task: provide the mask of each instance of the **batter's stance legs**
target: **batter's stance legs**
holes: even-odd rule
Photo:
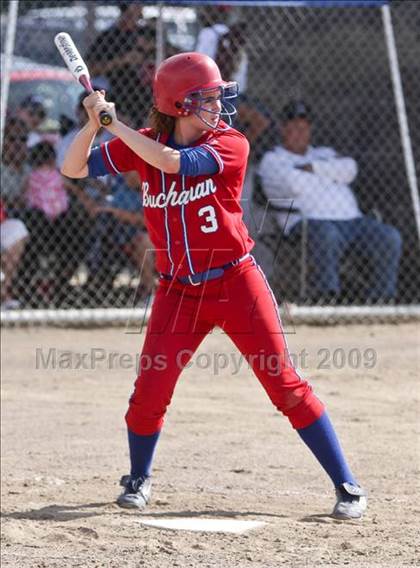
[[[249,363],[275,407],[285,415],[331,479],[336,490],[337,501],[332,514],[338,519],[356,519],[362,516],[366,508],[366,495],[358,484],[347,463],[336,434],[323,405],[314,394],[309,383],[299,376],[291,362],[277,310],[262,274],[253,268],[245,270],[230,281],[225,282],[224,304],[202,300],[191,296],[180,303],[179,295],[170,295],[159,289],[156,297],[143,351],[151,360],[157,362],[159,354],[165,354],[165,365],[146,368],[139,376],[126,418],[128,427],[131,462],[131,476],[121,479],[125,489],[118,501],[121,506],[143,508],[150,498],[151,485],[150,480],[151,464],[166,410],[170,402],[176,382],[182,369],[213,325],[218,325],[229,335]],[[273,370],[267,361],[275,356],[279,367]],[[232,311],[226,311],[226,298]],[[197,324],[191,329],[191,320]]]

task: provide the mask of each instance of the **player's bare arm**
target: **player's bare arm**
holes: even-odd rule
[[[164,172],[170,174],[178,173],[180,169],[180,152],[156,141],[151,139],[132,129],[118,120],[114,113],[112,124],[107,129],[113,134],[119,138],[132,150],[146,162]],[[109,110],[108,103],[104,106],[100,105],[99,110]]]
[[[106,101],[104,91],[95,91],[86,97],[83,103],[89,117],[89,121],[78,134],[71,145],[66,155],[61,171],[65,175],[72,178],[83,178],[88,176],[88,168],[87,164],[90,154],[93,141],[101,125],[98,118],[101,111],[106,110],[112,117],[112,122],[107,129],[113,134],[119,138],[134,152],[149,164],[167,173],[177,173],[180,168],[180,152],[165,145],[150,139],[119,121],[116,114],[114,103]]]
[[[100,112],[106,110],[112,117],[112,123],[107,128],[110,132],[120,139],[134,152],[144,160],[151,165],[166,173],[178,173],[180,168],[180,152],[165,145],[155,141],[147,137],[118,120],[114,104],[106,101],[102,91],[97,97],[87,101],[85,106],[88,106],[98,117]]]
[[[97,133],[97,129],[93,127],[90,123],[87,123],[79,132],[74,139],[67,152],[60,170],[62,174],[70,178],[78,179],[87,177],[88,171],[87,162],[90,154],[91,148]]]
[[[87,162],[89,158],[93,142],[101,126],[97,115],[93,110],[100,97],[104,98],[104,91],[100,92],[96,91],[86,97],[83,103],[85,109],[88,115],[88,121],[78,133],[72,142],[67,152],[61,168],[61,173],[66,176],[75,179],[80,178],[84,178],[88,176],[88,171]]]

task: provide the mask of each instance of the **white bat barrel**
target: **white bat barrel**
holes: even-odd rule
[[[69,70],[76,79],[88,92],[92,92],[92,86],[90,80],[90,75],[87,67],[84,61],[69,34],[65,32],[60,32],[54,37],[54,42]],[[101,124],[104,126],[111,124],[112,120],[112,116],[105,111],[101,111],[99,116]]]
[[[83,75],[90,79],[89,71],[84,61],[74,43],[71,37],[68,33],[62,32],[55,36],[54,41],[60,53],[68,68],[77,80],[79,81],[81,76]]]

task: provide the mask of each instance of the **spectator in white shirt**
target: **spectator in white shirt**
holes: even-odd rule
[[[263,190],[269,201],[282,200],[282,206],[287,199],[308,221],[308,259],[311,264],[310,279],[311,296],[314,300],[328,302],[340,295],[341,290],[340,275],[340,263],[344,255],[350,250],[362,257],[370,266],[370,284],[366,299],[368,303],[387,302],[396,296],[398,272],[402,241],[399,230],[362,213],[350,185],[357,176],[357,164],[353,158],[339,156],[331,147],[314,147],[310,145],[312,120],[310,108],[303,101],[292,101],[285,106],[282,113],[282,144],[265,154],[259,167]],[[277,223],[289,238],[299,238],[302,230],[302,217],[295,213],[286,218],[286,213],[277,213]]]

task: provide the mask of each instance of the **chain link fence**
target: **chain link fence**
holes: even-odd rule
[[[416,179],[410,173],[420,157],[420,132],[416,123],[420,114],[420,79],[417,49],[420,25],[420,8],[417,1],[392,2],[391,10],[404,98],[396,100],[390,68],[390,40],[384,33],[383,11],[379,5],[330,7],[215,5],[208,3],[163,2],[159,4],[110,2],[46,2],[26,0],[19,5],[2,152],[2,315],[29,310],[72,310],[74,319],[87,308],[113,309],[146,306],[155,286],[152,246],[143,223],[139,180],[132,174],[97,179],[69,180],[58,173],[66,149],[86,118],[82,104],[83,92],[64,67],[52,41],[57,32],[69,31],[88,63],[95,87],[107,89],[107,98],[115,102],[121,119],[134,128],[146,127],[152,99],[152,80],[157,61],[182,51],[199,50],[217,60],[225,79],[237,79],[240,89],[235,126],[246,134],[252,146],[243,198],[244,218],[256,243],[254,254],[264,269],[279,303],[286,302],[305,307],[329,306],[328,316],[344,317],[343,307],[371,307],[364,314],[386,315],[390,305],[416,307],[420,300],[420,265]],[[7,36],[8,16],[6,4],[1,18],[2,38]],[[410,129],[403,145],[400,131],[405,118]],[[107,133],[100,133],[97,142],[107,140]],[[6,61],[2,42],[2,72]]]

